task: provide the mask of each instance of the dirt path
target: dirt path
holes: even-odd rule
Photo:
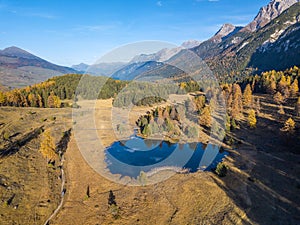
[[[61,199],[60,203],[53,213],[49,216],[49,218],[45,221],[44,225],[48,225],[50,221],[54,218],[61,208],[63,206],[65,193],[66,189],[65,188],[65,175],[63,167],[64,159],[64,155],[62,155],[60,167],[61,167],[60,171],[61,169]]]

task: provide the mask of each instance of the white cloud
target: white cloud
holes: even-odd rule
[[[156,4],[157,6],[162,7],[162,2],[160,1],[159,0]]]
[[[37,17],[47,19],[56,19],[57,17],[57,16],[47,13],[40,12],[38,13],[31,13],[23,14],[26,16]]]
[[[105,31],[114,29],[118,27],[118,24],[116,23],[114,24],[107,24],[91,25],[80,25],[74,28],[75,31],[87,31],[94,32]]]

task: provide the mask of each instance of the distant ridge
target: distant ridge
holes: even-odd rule
[[[13,88],[26,86],[43,81],[51,77],[64,74],[71,73],[76,73],[79,72],[71,68],[57,65],[49,62],[22,49],[14,46],[0,50],[0,81],[4,86]]]
[[[233,80],[240,77],[268,70],[282,70],[296,65],[300,66],[300,5],[299,0],[290,0],[286,1],[278,0],[273,0],[266,6],[261,9],[253,21],[244,28],[225,23],[213,37],[201,43],[197,43],[191,50],[207,63],[216,76],[223,80]],[[137,56],[127,65],[113,75],[116,79],[129,80],[136,78],[139,74],[150,75],[156,73],[163,77],[171,77],[173,72],[175,76],[181,76],[180,71],[176,71],[165,65],[171,62],[188,62],[189,59],[185,58],[186,54],[181,54],[184,48],[175,48],[173,49],[164,49],[156,53],[148,55],[142,54]],[[248,29],[255,24],[255,28]]]

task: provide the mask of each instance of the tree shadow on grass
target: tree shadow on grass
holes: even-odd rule
[[[247,216],[253,223],[262,224],[300,224],[300,181],[299,176],[300,172],[299,135],[299,130],[288,144],[279,129],[281,125],[277,120],[273,121],[263,118],[258,118],[258,125],[257,129],[249,129],[245,124],[241,124],[242,129],[234,131],[232,135],[238,142],[235,153],[231,154],[233,165],[226,178],[221,178],[223,182],[217,177],[213,177],[216,182],[240,208],[246,212]]]

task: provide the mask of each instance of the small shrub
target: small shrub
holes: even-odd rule
[[[219,162],[221,163],[218,163],[217,168],[216,166],[215,173],[220,177],[225,177],[227,173],[228,168],[223,162]]]
[[[57,119],[55,118],[57,117],[54,116],[50,117],[51,122],[52,121],[55,121]]]
[[[238,128],[238,126],[235,119],[233,118],[231,121],[231,128],[234,130]]]
[[[120,218],[119,211],[119,207],[117,205],[113,204],[108,208],[110,208],[110,212],[112,215],[114,219],[116,219]]]
[[[198,132],[197,128],[193,126],[191,128],[190,125],[187,129],[187,136],[190,138],[198,138],[199,133]]]
[[[4,140],[8,140],[10,136],[8,132],[4,132],[3,136]]]

